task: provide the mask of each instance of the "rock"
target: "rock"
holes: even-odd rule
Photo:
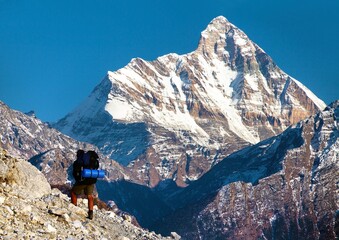
[[[171,232],[171,237],[176,240],[182,239],[180,238],[182,237],[175,232]]]
[[[61,216],[67,213],[68,211],[66,209],[62,208],[52,208],[54,209],[50,209],[49,208],[48,213],[53,214],[57,216]]]
[[[48,224],[46,226],[46,232],[51,233],[56,233],[57,232],[56,227],[55,229],[52,225]]]
[[[62,215],[62,217],[66,222],[70,223],[71,221],[71,219],[69,215],[65,213],[65,214]]]
[[[117,239],[120,240],[131,240],[129,238],[124,236],[121,236]]]
[[[38,198],[51,192],[51,187],[42,173],[37,170],[34,166],[27,162],[23,160],[16,160],[11,168],[7,171],[5,179],[13,186],[12,194],[19,196],[23,198],[30,199]]]
[[[109,212],[111,211],[107,212],[108,213],[108,217],[111,218],[117,218],[117,215],[113,212]]]
[[[13,215],[14,215],[14,213],[10,207],[9,206],[5,206],[5,210],[6,209],[8,214]]]
[[[35,224],[39,224],[42,225],[46,222],[37,214],[39,213],[33,212],[32,212],[29,217],[31,222],[31,223]]]
[[[32,207],[29,205],[24,205],[22,209],[21,208],[21,213],[25,215],[29,216],[32,211]]]
[[[83,198],[82,200],[82,204],[86,206],[88,206],[88,199],[87,198]]]
[[[56,188],[52,188],[51,193],[52,195],[57,197],[61,197],[65,196],[60,190]]]
[[[127,214],[123,214],[122,217],[124,221],[131,223],[132,221],[132,217],[131,216]]]
[[[6,165],[4,161],[0,159],[0,180],[5,178],[7,174],[8,170],[8,168],[7,163]]]
[[[84,218],[87,217],[88,213],[87,214],[87,210],[81,209],[83,208],[78,207],[71,203],[69,203],[68,208],[70,210],[71,214],[70,216],[73,217],[73,216],[84,217]]]
[[[81,222],[78,220],[77,220],[73,222],[73,225],[76,229],[81,228],[83,227]]]

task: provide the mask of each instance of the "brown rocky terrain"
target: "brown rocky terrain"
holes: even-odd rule
[[[0,148],[0,239],[102,239],[122,240],[137,239],[181,239],[177,234],[173,233],[171,237],[165,238],[153,232],[149,232],[141,228],[135,226],[130,222],[131,218],[124,218],[113,213],[115,212],[99,209],[95,205],[95,215],[94,220],[87,220],[87,199],[79,199],[79,207],[72,205],[68,196],[63,194],[56,188],[52,189],[44,176],[36,168],[26,161],[11,157],[6,151]]]
[[[157,224],[159,231],[165,233],[170,229],[182,234],[184,239],[337,239],[339,235],[339,186],[339,143],[338,139],[339,113],[339,100],[320,113],[289,128],[280,135],[259,143],[254,146],[246,148],[226,158],[214,167],[197,181],[168,199],[168,203],[178,208],[170,217],[163,218],[163,222]]]
[[[128,178],[122,166],[101,154],[97,147],[87,143],[77,141],[69,137],[50,127],[50,125],[36,118],[11,109],[0,100],[0,147],[6,150],[13,156],[25,159],[29,161],[41,171],[46,177],[51,185],[69,185],[72,178],[70,172],[70,168],[75,158],[77,149],[92,150],[96,150],[100,156],[100,164],[101,168],[106,170],[108,176],[112,179]]]

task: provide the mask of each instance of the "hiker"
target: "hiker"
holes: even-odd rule
[[[76,181],[71,190],[71,202],[77,206],[77,196],[83,193],[87,196],[88,200],[88,218],[93,220],[93,215],[94,199],[93,194],[94,188],[97,178],[86,178],[82,177],[82,169],[98,169],[99,165],[98,156],[95,151],[89,151],[86,153],[81,149],[77,151],[77,158],[73,165],[73,176]]]

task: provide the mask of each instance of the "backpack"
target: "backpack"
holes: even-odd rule
[[[95,178],[89,178],[83,177],[82,173],[84,169],[88,169],[92,170],[100,168],[99,167],[99,163],[98,158],[99,158],[98,154],[94,151],[89,151],[85,153],[77,155],[77,159],[73,164],[73,176],[76,181],[76,182],[87,185],[96,183],[97,179]]]
[[[83,168],[90,169],[98,169],[99,167],[99,163],[98,158],[99,158],[98,154],[94,151],[89,151],[85,153],[83,157]]]

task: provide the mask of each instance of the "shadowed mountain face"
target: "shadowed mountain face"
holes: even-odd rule
[[[164,202],[162,198],[158,195],[156,191],[148,187],[123,180],[119,181],[110,182],[104,181],[99,181],[97,184],[98,193],[101,199],[105,201],[113,200],[120,209],[129,213],[136,217],[139,223],[145,228],[151,227],[154,222],[161,216],[165,216],[171,213],[171,207]]]
[[[191,183],[191,185],[185,188],[179,188],[174,184],[162,182],[163,188],[160,186],[154,189],[127,181],[118,181],[112,182],[100,181],[97,186],[101,199],[106,201],[111,199],[124,210],[132,214],[137,218],[141,225],[147,228],[152,228],[154,223],[163,217],[173,213],[173,210],[198,203],[207,197],[214,196],[222,186],[238,181],[242,181],[257,184],[260,179],[271,175],[281,170],[283,166],[281,162],[289,149],[300,147],[303,143],[300,129],[296,128],[283,135],[277,139],[273,138],[234,154],[228,157],[215,166],[198,180]],[[261,147],[267,148],[264,154]],[[282,149],[277,152],[277,148]]]
[[[152,61],[146,61],[140,58],[132,59],[128,65],[114,72],[108,72],[107,76],[81,105],[58,122],[55,127],[73,138],[94,144],[106,155],[124,165],[138,183],[154,187],[162,181],[168,179],[174,180],[182,188],[200,177],[221,160],[235,151],[281,133],[289,126],[325,108],[325,104],[299,82],[282,71],[263,50],[250,40],[242,31],[222,17],[216,17],[202,33],[196,50],[185,55],[169,54]]]
[[[338,136],[339,116],[339,100],[320,113],[291,127],[278,136],[264,141],[235,153],[221,161],[202,177],[188,187],[178,192],[174,196],[167,198],[167,202],[176,209],[173,213],[155,224],[155,229],[165,234],[175,230],[186,239],[334,239],[339,236],[338,194],[339,146]]]

